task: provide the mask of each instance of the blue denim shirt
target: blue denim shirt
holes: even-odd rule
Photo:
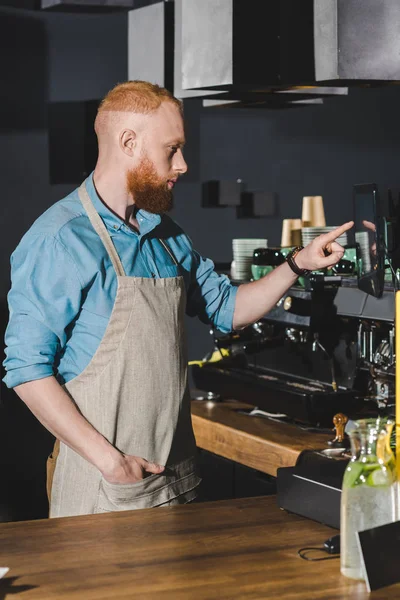
[[[99,237],[94,230],[81,203],[77,189],[41,215],[24,236],[11,257],[11,274],[12,286],[8,296],[10,318],[6,333],[5,384],[11,388],[22,383],[55,375],[61,383],[65,383],[81,373],[90,361],[99,345],[109,321],[117,291],[117,277],[108,255]],[[198,316],[204,323],[212,322],[216,328],[224,332],[231,331],[237,288],[231,285],[228,277],[215,274],[213,261],[200,256],[192,247],[190,239],[170,217],[157,215],[141,210],[137,214],[141,234],[131,229],[102,203],[96,192],[92,174],[87,180],[87,190],[113,241],[127,276],[161,278],[183,276],[187,294],[187,315]],[[160,237],[168,245],[177,261],[177,266],[160,242]]]

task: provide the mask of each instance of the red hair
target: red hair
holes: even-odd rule
[[[98,112],[108,111],[123,112],[132,112],[140,114],[148,114],[158,109],[162,102],[167,101],[174,103],[182,113],[182,102],[176,98],[164,87],[144,81],[136,80],[134,81],[129,81],[116,85],[103,99],[99,107]]]

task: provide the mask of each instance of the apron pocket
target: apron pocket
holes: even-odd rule
[[[167,479],[164,475],[153,474],[137,482],[130,484],[113,484],[108,482],[103,478],[100,483],[97,505],[94,513],[129,510],[141,508],[150,508],[162,503],[167,492]]]
[[[199,484],[200,479],[195,472],[193,466],[193,461],[186,461],[175,467],[171,467],[167,468],[167,474],[153,474],[133,484],[112,484],[101,478],[97,502],[94,512],[99,513],[116,511],[131,510],[156,507],[167,503],[177,497],[195,488]]]

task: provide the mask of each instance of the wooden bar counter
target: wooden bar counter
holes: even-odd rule
[[[298,456],[304,449],[322,449],[327,447],[327,441],[333,439],[334,433],[325,433],[305,431],[294,425],[275,422],[262,417],[252,417],[236,412],[240,409],[252,409],[252,406],[234,401],[213,402],[192,400],[192,420],[196,441],[198,447],[273,476],[277,475],[277,468],[295,465]]]
[[[370,597],[363,582],[355,582],[340,576],[339,559],[308,563],[297,555],[298,548],[309,546],[319,546],[336,531],[298,516],[277,509],[275,497],[270,496],[96,515],[0,524],[0,566],[10,566],[10,572],[0,582],[0,599],[5,600],[119,600],[141,599],[194,600],[294,599],[298,600],[365,599]],[[400,584],[372,593],[374,600],[400,598]]]

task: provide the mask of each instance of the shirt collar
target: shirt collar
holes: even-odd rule
[[[125,224],[123,220],[112,212],[100,199],[95,188],[93,180],[93,171],[86,181],[86,189],[98,213],[107,227],[113,231],[118,231],[122,228],[128,232],[133,233],[133,231]],[[140,235],[145,235],[161,223],[161,216],[141,209],[137,213],[136,217],[138,221],[140,229]]]

